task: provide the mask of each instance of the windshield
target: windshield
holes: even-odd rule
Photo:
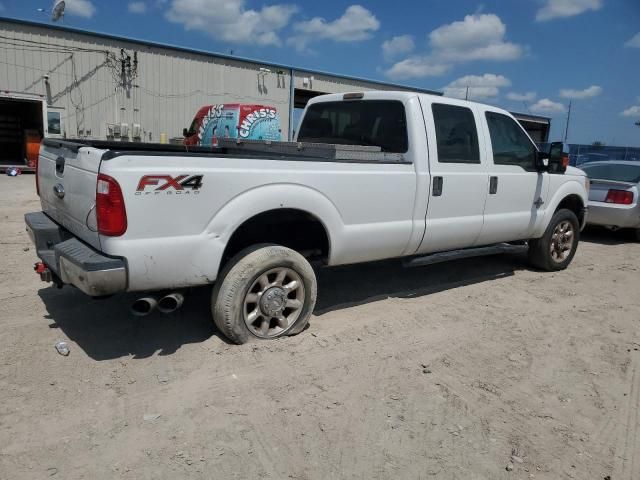
[[[630,182],[636,183],[640,181],[640,164],[636,165],[618,164],[613,163],[611,164],[589,165],[580,166],[587,174],[589,178],[596,179]]]
[[[404,107],[400,101],[365,100],[355,101],[320,102],[309,106],[301,124],[297,140],[301,142],[308,142],[351,145],[378,146],[385,152],[404,153],[408,151],[408,144],[406,122]]]

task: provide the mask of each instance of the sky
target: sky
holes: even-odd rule
[[[252,58],[259,60],[443,91],[446,95],[471,99],[516,111],[552,117],[551,140],[562,140],[569,101],[572,105],[568,139],[569,143],[591,143],[597,141],[612,145],[640,147],[640,98],[640,0],[394,0],[361,2],[334,0],[314,1],[286,0],[66,0],[66,14],[61,23],[66,26]],[[53,0],[0,0],[0,16],[50,23],[49,15],[37,9],[51,9]]]

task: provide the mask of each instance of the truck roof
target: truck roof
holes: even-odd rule
[[[454,105],[465,106],[475,105],[495,111],[499,111],[512,116],[512,114],[502,108],[478,102],[437,95],[416,92],[396,91],[362,91],[358,92],[331,94],[316,96],[309,101],[308,106],[315,103],[361,99],[378,100],[392,100],[405,101],[412,98],[418,97],[430,99],[439,103],[444,103]]]

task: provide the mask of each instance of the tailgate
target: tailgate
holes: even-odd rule
[[[589,201],[598,202],[605,202],[609,190],[631,191],[634,195],[634,204],[637,200],[637,191],[636,184],[628,182],[609,180],[595,179],[591,179],[590,182]]]
[[[40,196],[42,208],[46,214],[83,241],[94,247],[99,249],[99,239],[95,211],[96,187],[97,179],[101,158],[104,151],[68,142],[45,140],[41,146],[38,167],[38,177]]]

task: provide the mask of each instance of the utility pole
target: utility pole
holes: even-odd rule
[[[568,133],[570,118],[571,112],[571,108],[572,104],[570,100],[569,104],[565,130],[564,139],[564,143],[567,143]]]
[[[466,90],[465,100],[468,100],[469,90],[469,85],[468,87],[467,85]]]

